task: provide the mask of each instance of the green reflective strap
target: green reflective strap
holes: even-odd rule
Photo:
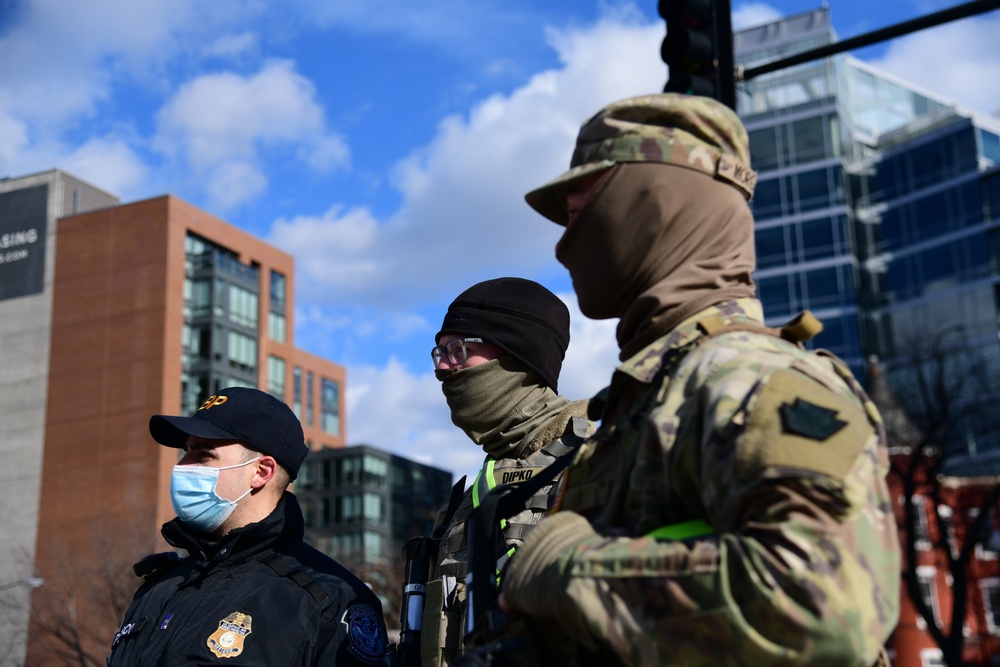
[[[485,472],[486,492],[492,490],[495,486],[494,471],[495,461],[492,457],[488,457],[485,466],[478,474],[473,486],[473,507],[478,508],[485,493],[481,491],[480,482],[483,480]]]
[[[674,540],[680,540],[714,534],[713,528],[703,520],[694,520],[685,522],[663,526],[647,534],[647,536],[659,539]]]
[[[496,571],[496,581],[498,586],[500,585],[501,577],[501,571],[504,566],[514,554],[516,550],[516,546],[511,546],[507,552],[498,559]]]

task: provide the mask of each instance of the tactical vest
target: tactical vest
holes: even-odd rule
[[[572,453],[593,431],[593,424],[585,418],[573,417],[563,435],[523,459],[495,459],[488,455],[472,486],[464,495],[441,539],[436,566],[432,570],[426,590],[424,619],[421,636],[421,663],[423,667],[446,667],[461,651],[464,621],[465,581],[468,568],[466,534],[466,523],[470,515],[489,491],[499,486],[525,482],[560,458]],[[525,537],[550,509],[557,480],[543,487],[528,499],[523,510],[500,525],[505,545],[503,553],[498,554],[497,568],[498,574]]]

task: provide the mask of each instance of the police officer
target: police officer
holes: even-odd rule
[[[369,588],[341,565],[303,542],[303,517],[294,496],[286,491],[307,453],[300,421],[285,404],[261,390],[237,387],[224,389],[208,399],[192,417],[154,415],[149,422],[150,433],[158,443],[184,451],[171,476],[170,494],[177,517],[163,526],[161,533],[168,544],[189,554],[180,558],[175,551],[147,557],[135,565],[135,573],[144,579],[112,644],[108,666],[240,664],[303,666],[322,665],[369,666],[383,664],[387,643],[380,602]]]
[[[525,541],[504,576],[502,603],[526,621],[535,642],[523,658],[541,657],[542,664],[611,665],[871,665],[884,654],[881,647],[898,619],[899,541],[885,482],[887,453],[879,415],[845,365],[830,354],[809,352],[800,344],[820,327],[808,313],[782,329],[766,328],[750,275],[755,265],[752,216],[747,204],[755,185],[745,130],[735,113],[714,100],[673,93],[625,99],[607,106],[582,126],[568,172],[525,196],[535,210],[565,228],[555,255],[568,269],[583,313],[593,318],[619,318],[617,333],[621,361],[599,402],[600,428],[580,449],[566,475],[558,506]]]
[[[456,507],[443,509],[439,519],[440,544],[428,587],[421,641],[422,664],[428,667],[447,664],[461,651],[467,562],[466,523],[469,513],[490,490],[505,484],[520,485],[568,453],[595,429],[586,416],[586,401],[571,402],[558,393],[558,378],[570,337],[568,309],[554,294],[538,283],[526,279],[507,277],[480,282],[461,293],[448,307],[431,354],[454,424],[486,453],[481,471]],[[554,486],[548,483],[533,494],[520,512],[505,521],[502,530],[504,550],[498,557],[499,571],[551,505]]]

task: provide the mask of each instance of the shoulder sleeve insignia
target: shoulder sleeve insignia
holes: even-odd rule
[[[252,616],[240,612],[234,612],[219,622],[219,627],[208,639],[206,643],[210,651],[219,658],[231,658],[240,655],[244,648],[244,642],[251,632]]]
[[[848,424],[837,418],[838,412],[806,401],[796,397],[795,402],[782,404],[780,409],[783,428],[786,433],[798,435],[820,441],[825,441]]]
[[[756,395],[749,407],[745,425],[734,453],[743,475],[755,476],[766,468],[787,468],[818,473],[839,480],[844,480],[871,438],[876,435],[862,407],[843,394],[833,391],[796,370],[783,369],[775,371],[765,383],[756,390]]]
[[[346,609],[341,620],[347,627],[348,650],[353,655],[367,663],[374,664],[380,663],[386,651],[387,643],[382,627],[382,623],[374,609],[366,605],[358,604]]]

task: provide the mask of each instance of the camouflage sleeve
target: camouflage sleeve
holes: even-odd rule
[[[861,403],[841,384],[789,368],[762,370],[743,359],[703,374],[679,406],[662,407],[648,416],[638,446],[629,487],[647,503],[668,487],[673,502],[681,502],[715,529],[715,535],[681,542],[620,535],[629,529],[596,531],[584,517],[567,512],[549,517],[529,536],[507,574],[503,591],[510,609],[554,621],[586,646],[611,648],[626,664],[805,665],[871,665],[897,619],[899,575],[898,544],[885,482],[884,453]]]

